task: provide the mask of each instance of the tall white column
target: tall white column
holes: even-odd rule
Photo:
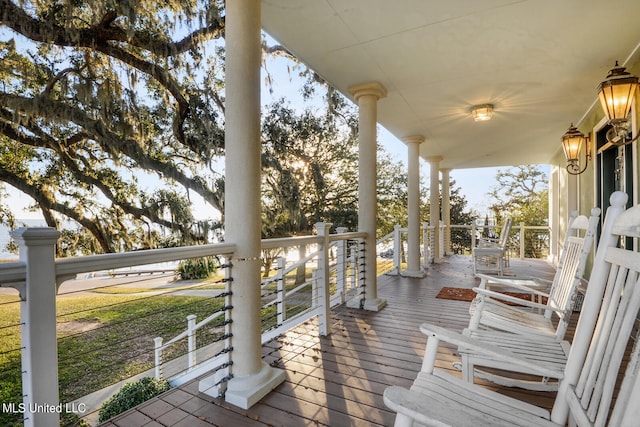
[[[233,377],[227,385],[226,401],[246,409],[255,403],[284,380],[284,372],[270,367],[261,361],[261,296],[260,291],[261,215],[261,174],[260,112],[261,22],[261,0],[226,0],[226,44],[225,181],[225,238],[227,242],[236,244],[237,250],[233,259],[232,310]]]
[[[401,272],[403,276],[423,278],[425,275],[420,266],[420,178],[419,151],[420,144],[426,139],[422,136],[417,135],[404,138],[403,141],[408,145],[408,240],[407,269]]]
[[[450,173],[451,169],[441,169],[442,179],[442,218],[445,226],[444,231],[444,251],[445,255],[452,255],[451,238],[451,225],[450,202]]]
[[[43,406],[55,408],[59,403],[58,374],[58,359],[56,329],[56,295],[57,291],[55,261],[55,244],[61,233],[52,228],[21,228],[12,232],[12,236],[20,248],[19,255],[26,268],[26,281],[24,289],[19,288],[21,300],[20,305],[22,349],[22,376],[23,402],[25,406],[24,419],[24,426],[59,426],[59,412],[37,409]]]
[[[376,186],[377,172],[376,156],[377,152],[377,101],[387,95],[386,89],[379,83],[374,82],[350,87],[349,92],[354,96],[359,108],[359,177],[358,181],[359,195],[358,227],[359,231],[368,233],[365,242],[366,247],[365,262],[365,297],[363,302],[360,297],[348,302],[349,307],[361,307],[368,310],[377,311],[383,308],[387,301],[377,298],[376,245],[377,213],[377,190]]]
[[[432,248],[434,263],[438,263],[441,262],[440,253],[440,230],[439,226],[440,216],[440,206],[439,197],[440,193],[439,188],[439,163],[443,158],[440,156],[433,156],[425,159],[430,163],[430,216],[429,221],[430,225],[434,227],[434,236]]]

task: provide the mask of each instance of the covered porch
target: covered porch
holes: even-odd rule
[[[469,320],[469,302],[435,298],[442,287],[472,288],[478,281],[473,274],[471,256],[456,255],[446,257],[444,262],[433,266],[423,279],[384,275],[378,278],[378,295],[387,301],[386,309],[378,312],[355,309],[342,305],[331,311],[330,335],[320,336],[315,318],[283,334],[263,346],[262,357],[265,362],[286,372],[286,380],[251,408],[246,410],[198,392],[198,380],[191,381],[114,418],[103,425],[108,427],[147,426],[250,426],[269,425],[290,426],[313,425],[343,426],[352,425],[392,425],[396,414],[386,408],[382,399],[383,390],[390,385],[410,386],[420,368],[426,339],[418,329],[421,322],[428,322],[457,330],[465,329]],[[547,261],[533,259],[513,259],[510,264],[510,274],[551,278],[555,271]],[[535,392],[512,388],[493,387],[497,390],[548,409],[552,406],[555,392]],[[452,364],[457,358],[454,348],[446,348],[438,354],[438,367],[455,372]],[[578,313],[573,314],[572,327],[577,319]]]
[[[536,163],[552,163],[550,207],[551,251],[556,250],[571,210],[586,211],[600,200],[595,188],[596,165],[592,162],[583,182],[565,172],[558,139],[569,123],[588,116],[589,128],[603,127],[602,113],[593,108],[595,94],[584,89],[594,87],[617,57],[632,70],[638,67],[637,3],[624,1],[628,13],[614,12],[623,20],[603,46],[579,34],[549,31],[566,28],[541,17],[573,17],[574,9],[584,8],[578,1],[569,2],[560,11],[529,20],[539,8],[531,2],[520,2],[520,7],[507,7],[509,2],[492,2],[476,12],[473,1],[460,10],[439,12],[409,1],[385,11],[386,1],[369,8],[358,2],[304,2],[239,0],[227,2],[226,168],[225,247],[214,249],[230,258],[233,269],[233,304],[224,304],[233,309],[233,370],[226,400],[199,393],[201,380],[195,379],[108,422],[107,426],[288,425],[390,425],[395,415],[382,404],[382,391],[389,385],[409,385],[419,369],[425,342],[417,327],[425,321],[460,330],[468,324],[468,303],[434,298],[442,286],[472,288],[475,284],[470,257],[444,256],[425,272],[419,262],[419,157],[429,162],[431,223],[448,222],[448,175],[451,169]],[[360,119],[359,140],[359,212],[357,237],[368,250],[358,259],[358,283],[363,286],[362,296],[329,312],[328,285],[321,310],[329,321],[318,325],[315,317],[262,345],[260,334],[260,150],[260,32],[263,28],[359,106]],[[378,122],[407,143],[409,161],[408,196],[408,266],[404,276],[375,276],[376,188],[376,135]],[[55,279],[69,273],[72,263],[94,263],[90,256],[80,261],[49,263],[46,271],[36,263],[15,265],[15,273],[7,268],[6,283],[22,281],[27,267],[32,275],[42,275],[50,299],[55,297]],[[552,275],[552,267],[544,261],[512,261],[512,272],[519,275]],[[46,401],[57,402],[57,379],[39,375],[50,371],[51,359],[40,356],[38,366],[46,368],[29,374],[48,387]],[[495,108],[495,118],[483,128],[471,119],[470,107],[488,104]],[[504,391],[549,409],[553,395],[510,390]],[[637,154],[634,147],[635,160],[625,182],[633,204],[637,203]],[[612,11],[602,3],[588,14],[592,21],[580,26],[594,28]],[[50,330],[44,332],[55,349],[55,304],[48,308]],[[442,368],[451,369],[455,351],[451,347],[438,356]],[[328,226],[318,230],[319,245],[328,247]],[[485,39],[476,46],[468,42],[478,35],[473,29],[484,30]],[[564,51],[579,51],[579,61],[569,64]],[[440,235],[436,226],[433,253],[440,254]],[[318,257],[319,270],[328,272],[328,258]],[[452,52],[451,61],[436,54],[442,51]],[[443,22],[456,22],[455,28],[439,28]],[[325,273],[316,280],[328,284],[329,276]],[[590,36],[601,42],[605,39],[594,31]],[[599,176],[600,181],[611,181],[611,176]],[[445,68],[433,69],[434,64],[446,64]],[[529,22],[528,30],[521,31],[524,22]],[[383,51],[402,55],[384,56]]]

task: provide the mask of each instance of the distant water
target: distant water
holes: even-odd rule
[[[7,244],[11,241],[10,233],[11,229],[3,225],[0,225],[0,260],[16,259],[18,258],[16,254],[13,254],[6,251]],[[33,219],[24,219],[20,220],[16,220],[16,227],[45,227],[47,223],[43,220]]]

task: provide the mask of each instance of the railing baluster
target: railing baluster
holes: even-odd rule
[[[341,240],[336,242],[337,246],[336,251],[336,280],[337,292],[340,297],[340,302],[343,303],[346,301],[347,284],[347,273],[348,251],[347,240]],[[338,234],[342,234],[348,231],[346,227],[339,227],[336,229]]]
[[[422,222],[421,228],[422,232],[423,256],[423,261],[422,268],[427,269],[430,262],[429,236],[428,231],[428,222]]]
[[[276,297],[277,324],[279,325],[283,324],[286,319],[286,293],[285,278],[284,274],[286,259],[283,257],[277,257],[277,267],[278,269],[276,279],[277,290]]]
[[[400,225],[395,225],[394,228],[393,254],[393,270],[388,274],[393,274],[395,275],[400,274],[401,268],[402,243],[402,238],[401,229]]]
[[[330,320],[330,314],[329,275],[329,261],[328,256],[329,242],[329,231],[331,224],[319,222],[314,225],[316,229],[318,236],[324,238],[320,244],[320,249],[318,255],[318,276],[317,281],[318,297],[319,333],[324,336],[330,335],[329,318]]]
[[[187,315],[187,325],[188,333],[187,337],[188,341],[188,368],[191,369],[196,365],[196,332],[195,328],[196,324],[196,315]]]
[[[163,338],[161,337],[155,337],[154,340],[154,349],[155,367],[154,372],[155,370],[155,379],[160,380],[163,378],[162,371],[163,355],[162,357],[163,348],[162,350]]]
[[[519,230],[520,236],[520,259],[524,259],[525,251],[525,227],[524,222],[521,222],[520,225],[520,232]]]
[[[358,284],[358,273],[357,275],[358,267],[357,257],[358,255],[358,243],[352,241],[349,247],[350,279],[350,286],[349,290],[356,289]]]

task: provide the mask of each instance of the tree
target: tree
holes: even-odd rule
[[[450,225],[467,225],[473,223],[476,217],[475,213],[467,209],[468,202],[463,194],[461,194],[461,188],[456,186],[455,180],[450,180]],[[469,253],[469,229],[451,228],[451,249],[454,254],[460,254]]]
[[[207,241],[209,232],[224,221],[196,222],[190,209],[190,199],[197,195],[222,215],[224,211],[224,177],[218,162],[224,155],[224,12],[220,2],[132,0],[22,1],[0,0],[0,143],[0,180],[32,197],[49,226],[59,228],[62,221],[73,220],[80,228],[65,234],[60,254],[118,251]],[[355,229],[357,225],[357,117],[352,106],[314,72],[300,65],[296,70],[305,81],[302,89],[304,98],[313,97],[321,86],[324,92],[324,109],[296,112],[280,101],[265,112],[263,131],[264,198],[265,202],[263,236],[271,237],[310,232],[314,222],[325,221]],[[385,220],[399,209],[406,198],[401,176],[395,176],[395,166],[381,153],[381,204]],[[264,41],[264,54],[292,58],[281,46],[270,46]]]
[[[324,103],[325,107],[332,106],[332,111],[319,112],[308,109],[298,112],[287,104],[283,99],[269,107],[265,114],[262,129],[263,148],[262,153],[262,238],[293,236],[312,233],[314,224],[321,221],[331,223],[335,226],[355,227],[357,216],[344,213],[356,213],[357,193],[356,181],[357,157],[355,138],[356,120],[345,101]],[[275,258],[281,255],[280,249],[263,252],[264,275],[268,275]],[[305,256],[306,248],[302,246],[298,248],[300,258]],[[304,275],[304,267],[300,267],[298,278],[302,282]]]
[[[378,238],[384,236],[393,231],[395,225],[406,227],[408,218],[408,173],[403,163],[399,161],[395,161],[388,156],[384,154],[382,147],[378,146],[377,167],[377,190],[378,194],[377,233]],[[422,189],[426,188],[423,184]]]
[[[461,188],[456,186],[456,180],[450,180],[450,216],[451,224],[456,224],[465,225],[470,224],[474,221],[476,216],[475,213],[467,209],[468,202],[465,196],[461,194]]]
[[[58,227],[62,218],[70,218],[89,231],[103,252],[111,252],[133,244],[123,239],[132,228],[155,224],[174,231],[185,241],[200,241],[205,238],[192,228],[193,219],[188,208],[188,194],[194,192],[220,211],[223,204],[222,187],[214,170],[202,168],[223,152],[223,141],[220,114],[223,109],[215,59],[207,63],[204,54],[207,43],[221,37],[225,25],[218,2],[169,1],[160,3],[145,1],[47,1],[15,3],[9,0],[0,0],[0,25],[10,30],[12,38],[0,42],[0,180],[31,196],[36,202],[49,226]],[[162,191],[144,191],[137,177],[144,172],[161,181]]]
[[[526,218],[530,220],[527,224],[534,225],[548,225],[548,212],[540,208],[541,197],[548,189],[548,178],[543,170],[538,165],[521,165],[511,168],[498,170],[496,174],[497,185],[492,188],[489,195],[493,202],[490,207],[499,220],[506,215],[512,215],[517,222]]]
[[[548,226],[548,178],[543,170],[537,165],[522,165],[504,170],[499,169],[496,175],[497,184],[488,195],[494,200],[491,208],[495,213],[497,219],[501,220],[507,216],[512,216],[515,223],[523,223],[533,226]],[[527,231],[524,236],[518,236],[525,239],[525,257],[540,257],[546,247],[548,249],[548,240],[534,231]]]
[[[311,233],[314,224],[321,221],[333,223],[334,227],[341,226],[352,228],[356,227],[357,209],[357,159],[356,138],[357,120],[353,111],[349,109],[343,101],[341,105],[333,105],[333,109],[341,114],[331,114],[328,110],[323,114],[309,110],[298,113],[281,100],[270,107],[263,121],[263,152],[262,156],[263,170],[263,237],[280,237]]]

